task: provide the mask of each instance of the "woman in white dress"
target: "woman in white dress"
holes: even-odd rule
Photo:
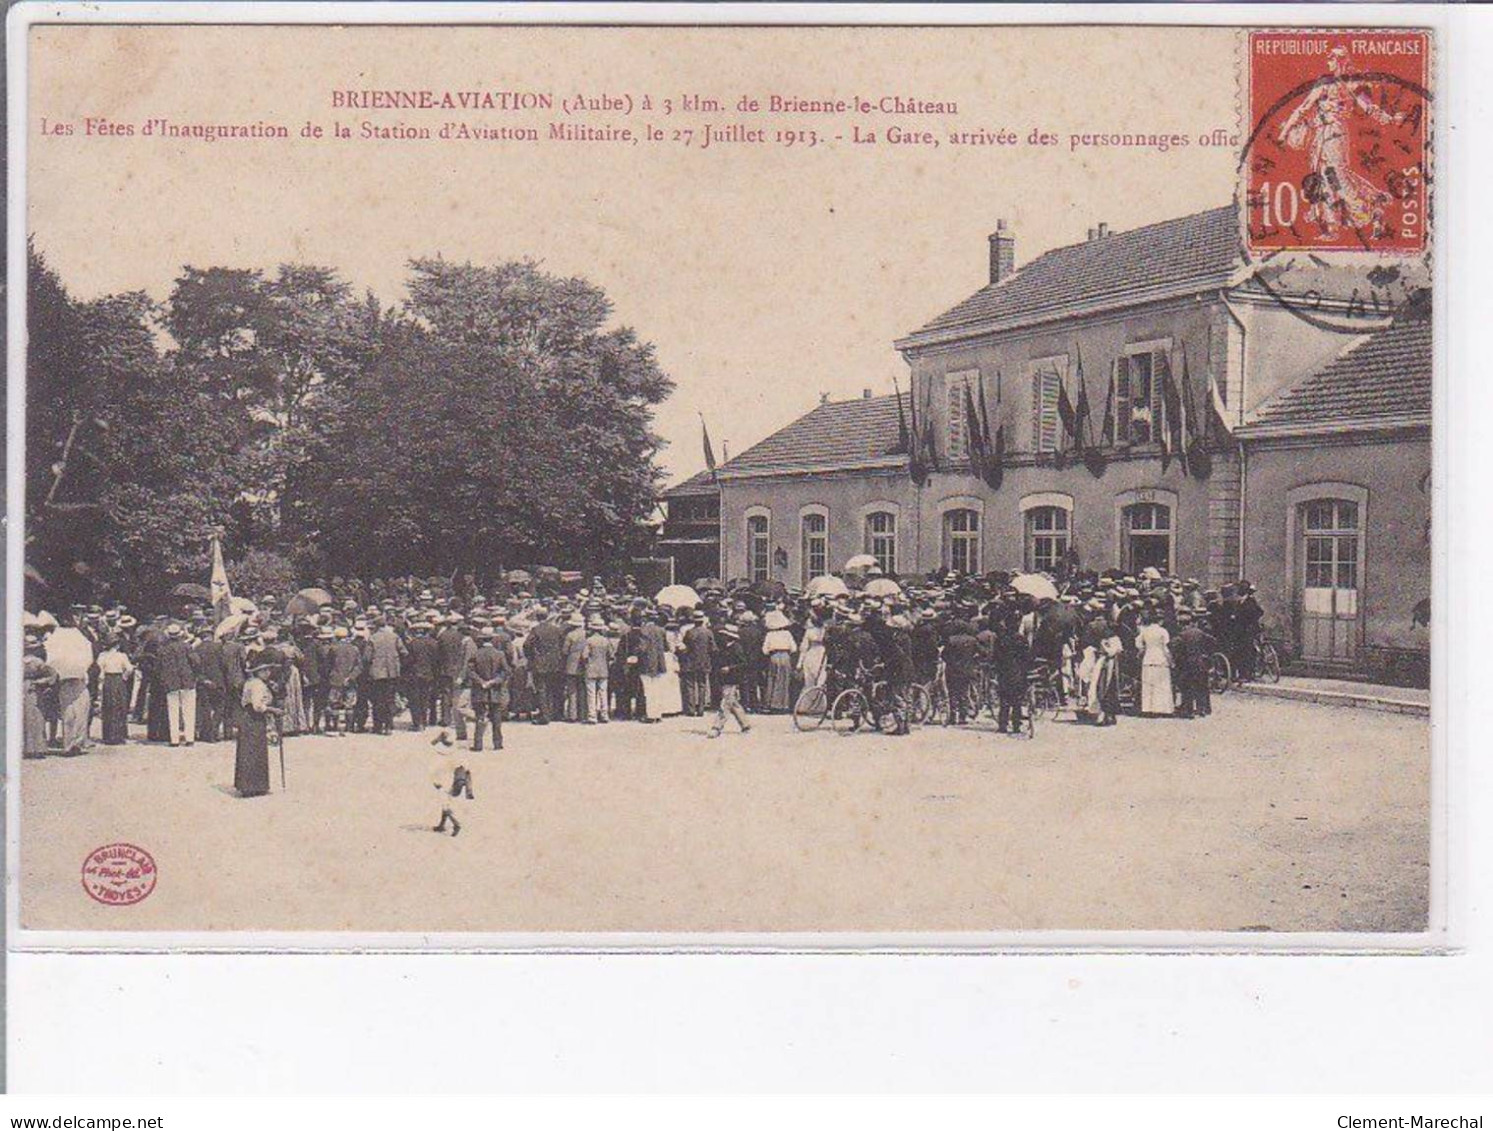
[[[1169,642],[1170,638],[1167,630],[1153,614],[1146,614],[1136,637],[1137,646],[1141,653],[1141,695],[1140,712],[1145,715],[1172,715],[1174,710]]]
[[[804,689],[823,686],[826,672],[825,629],[820,611],[816,608],[811,614],[799,646],[798,659],[798,668]]]
[[[671,616],[665,626],[664,671],[645,683],[645,693],[650,717],[657,718],[681,715],[683,711],[678,655],[682,645],[678,622]]]
[[[761,649],[768,660],[767,680],[764,703],[767,713],[784,713],[792,709],[791,680],[793,668],[793,656],[799,645],[790,630],[791,623],[783,612],[773,609],[764,617],[764,626],[768,630]]]

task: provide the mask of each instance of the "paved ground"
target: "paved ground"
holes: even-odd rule
[[[246,801],[231,796],[232,745],[177,750],[139,745],[25,762],[22,771],[22,919],[27,928],[404,930],[831,930],[1105,928],[1292,930],[1416,930],[1426,925],[1428,880],[1429,724],[1420,718],[1228,695],[1209,721],[1123,719],[1113,730],[1047,723],[1030,742],[979,731],[920,731],[905,739],[794,733],[786,719],[764,719],[751,735],[707,741],[698,719],[598,727],[510,725],[507,751],[473,756],[477,799],[460,838],[433,835],[428,742],[408,733],[385,738],[289,740],[289,790]],[[95,905],[80,887],[80,864],[93,847],[122,839],[149,849],[159,864],[159,885],[146,901],[129,908]]]

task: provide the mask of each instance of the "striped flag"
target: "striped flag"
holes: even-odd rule
[[[231,591],[224,561],[219,537],[215,534],[211,538],[212,554],[211,571],[209,588],[211,601],[218,621],[221,622],[230,612]]]

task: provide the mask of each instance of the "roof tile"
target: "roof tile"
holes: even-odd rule
[[[722,473],[813,470],[862,465],[899,455],[900,436],[897,395],[821,403],[812,411],[723,464]],[[906,394],[900,396],[905,407]]]
[[[909,341],[983,323],[1039,320],[1046,315],[1070,315],[1075,306],[1093,303],[1121,305],[1126,298],[1158,288],[1181,289],[1224,285],[1240,263],[1236,208],[1231,205],[1049,250],[998,283],[990,284],[911,334]]]
[[[1396,424],[1429,425],[1431,421],[1432,377],[1432,323],[1420,314],[1405,317],[1346,351],[1327,365],[1261,405],[1240,432],[1244,436]]]

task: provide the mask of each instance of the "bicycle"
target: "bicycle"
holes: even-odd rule
[[[848,735],[857,732],[864,722],[869,721],[872,727],[888,734],[900,732],[904,721],[909,718],[909,704],[906,697],[893,690],[889,682],[879,678],[876,672],[861,668],[857,673],[856,683],[836,696],[830,712],[831,724],[837,734]]]
[[[1233,666],[1227,655],[1222,652],[1214,652],[1210,658],[1209,675],[1208,679],[1210,691],[1214,694],[1223,694],[1233,686],[1234,675]]]
[[[792,712],[793,722],[796,730],[803,732],[813,731],[822,726],[828,716],[830,708],[830,699],[825,686],[812,686],[803,688],[795,703]]]

